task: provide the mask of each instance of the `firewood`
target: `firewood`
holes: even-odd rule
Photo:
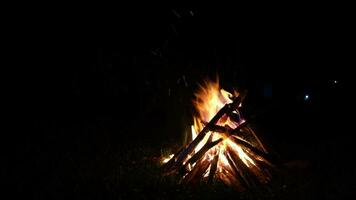
[[[234,150],[229,147],[228,148],[228,153],[232,161],[235,163],[236,167],[236,168],[240,169],[242,176],[246,182],[249,187],[256,187],[257,185],[256,181],[256,177],[255,176],[245,164],[240,158]]]
[[[205,136],[208,131],[209,133],[209,126],[205,126],[203,129],[192,142],[188,145],[186,149],[185,149],[179,154],[178,154],[176,162],[178,163],[176,164],[181,164],[190,153],[192,152]],[[215,124],[218,120],[223,114],[228,107],[227,108],[226,106],[222,108],[208,124]]]
[[[213,181],[214,176],[217,169],[217,167],[219,156],[219,150],[214,157],[211,163],[209,174],[208,179],[208,184],[211,184]]]
[[[234,175],[238,178],[243,185],[243,186],[247,188],[248,187],[250,187],[250,184],[248,180],[245,176],[243,172],[242,172],[240,168],[238,168],[237,164],[235,164],[230,155],[226,152],[225,151],[225,156],[227,159],[229,163],[229,164],[233,170],[234,171]]]
[[[189,173],[186,174],[182,180],[181,183],[187,183],[192,182],[190,183],[195,183],[200,180],[201,180],[201,178],[204,173],[208,168],[210,164],[210,161],[206,159],[200,159]]]
[[[210,129],[212,132],[227,133],[232,133],[233,129],[217,125],[212,125],[211,124]]]
[[[209,149],[210,149],[219,143],[224,139],[221,138],[215,141],[211,142],[208,141],[198,152],[197,152],[186,162],[182,168],[183,171],[181,173],[183,172],[183,174],[186,169],[187,171],[187,167],[189,163],[191,165],[193,164],[198,160],[202,158]],[[211,136],[212,138],[212,135]]]
[[[277,163],[277,161],[268,154],[258,149],[249,143],[243,140],[238,137],[234,136],[229,137],[237,144],[238,144],[246,148],[251,151],[255,154],[265,159],[271,163]]]
[[[231,173],[227,170],[223,169],[222,173],[221,173],[225,179],[227,182],[228,180],[229,185],[233,186],[236,190],[240,192],[244,191],[246,187],[245,187],[241,184],[240,180],[238,180],[235,175]]]
[[[256,146],[259,146],[263,152],[264,151],[266,154],[267,152],[267,150],[266,149],[260,140],[252,129],[248,126],[246,126],[245,129],[247,129],[250,135],[251,134],[253,136],[257,143]]]
[[[165,175],[167,175],[171,172],[171,168],[176,164],[176,161],[175,161],[177,157],[178,154],[183,151],[184,148],[181,148],[168,162],[163,165],[162,170],[163,171]]]
[[[182,176],[181,183],[190,183],[195,184],[203,180],[210,184],[219,178],[223,183],[234,187],[240,191],[269,181],[271,176],[268,169],[274,167],[275,161],[268,153],[247,122],[240,113],[239,106],[245,95],[240,95],[233,99],[231,103],[224,105],[209,122],[201,122],[203,126],[202,130],[198,133],[197,137],[172,157],[164,166],[163,171],[167,174],[175,173]],[[213,136],[219,136],[221,137],[213,142]],[[198,146],[203,145],[199,150],[195,150]],[[218,144],[224,140],[223,144]],[[204,145],[202,141],[206,141]]]
[[[189,144],[187,148],[180,153],[177,157],[176,162],[178,165],[182,163],[185,159],[195,148],[201,141],[209,130],[211,126],[215,125],[223,115],[229,112],[230,112],[237,107],[240,103],[243,97],[237,96],[232,103],[228,104],[227,104],[217,112],[217,113],[203,129],[193,141]]]
[[[243,187],[247,188],[249,187],[249,183],[244,176],[243,172],[241,171],[232,160],[230,156],[226,151],[225,154],[224,154],[226,158],[229,163],[230,166],[233,171],[234,174],[243,186]]]

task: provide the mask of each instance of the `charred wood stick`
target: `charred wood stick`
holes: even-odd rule
[[[246,128],[250,130],[249,131],[253,136],[256,140],[258,144],[262,149],[266,154],[267,152],[267,151],[265,147],[264,147],[262,143],[253,130],[249,127]]]
[[[241,113],[238,107],[237,109],[237,113],[233,112],[229,113],[229,115],[230,119],[231,119],[239,123],[240,122],[243,120],[244,120],[244,118]],[[251,128],[247,127],[247,129],[250,129],[249,131],[252,136],[253,134],[253,136],[257,142],[258,144],[266,154],[267,152],[267,151],[263,144],[262,143],[253,130],[251,130]],[[247,122],[248,121],[253,120],[258,117],[258,116],[263,113],[257,113],[259,114],[254,114],[252,117],[248,118]]]
[[[234,174],[229,173],[229,171],[223,169],[223,173],[220,173],[224,176],[222,177],[224,182],[227,182],[227,185],[232,186],[236,189],[241,192],[245,190],[246,187],[242,185],[241,181],[237,179],[234,175]]]
[[[207,151],[219,143],[224,139],[221,138],[217,140],[212,142],[208,142],[196,153],[188,160],[182,168],[182,172],[184,173],[187,169],[188,164],[193,164],[203,157]]]
[[[246,134],[252,136],[252,137],[254,141],[253,146],[258,147],[260,150],[266,152],[264,153],[268,153],[266,149],[263,145],[262,143],[255,133],[252,128],[248,126],[244,126],[243,128],[242,126],[242,131],[240,128],[239,133],[240,134],[234,134],[237,135],[241,135],[241,134],[246,136]]]
[[[217,140],[212,142],[207,143],[196,153],[186,162],[192,164],[193,164],[199,159],[210,149],[219,143],[224,139],[221,138]]]
[[[210,129],[212,132],[227,133],[232,133],[232,132],[234,129],[227,127],[225,127],[217,125],[212,125],[211,124]]]
[[[162,168],[163,172],[168,173],[166,174],[171,174],[168,172],[170,172],[169,170],[174,166],[177,156],[178,154],[179,156],[179,153],[183,151],[184,148],[181,148],[168,162],[164,164]]]
[[[205,126],[203,129],[192,142],[188,145],[186,149],[181,152],[177,157],[177,161],[175,161],[179,164],[181,164],[188,155],[192,152],[205,136],[206,134],[209,130],[209,126]],[[216,116],[208,123],[215,124],[218,119],[215,119],[215,117],[218,117],[222,116],[226,109],[224,109],[225,107],[219,111],[218,114],[221,116],[215,115]],[[221,111],[223,112],[220,112]]]
[[[229,138],[232,138],[234,142],[246,148],[250,151],[251,151],[258,156],[259,156],[265,159],[271,163],[278,163],[271,156],[260,150],[249,143],[243,140],[238,137],[234,136],[233,136]]]
[[[271,169],[275,166],[266,159],[265,158],[258,155],[251,151],[249,152],[245,152],[248,154],[252,156],[256,162],[264,168],[269,169]]]
[[[240,124],[237,128],[233,129],[233,131],[229,133],[232,135],[237,135],[241,130],[242,129],[246,127],[247,127],[248,123],[246,120]]]
[[[231,135],[235,135],[239,132],[240,132],[242,128],[245,128],[248,124],[246,120],[245,122],[241,123],[238,127],[234,129],[227,127],[225,127],[213,124],[214,125],[208,125],[211,127],[209,127],[212,132],[214,132],[227,133]]]
[[[239,140],[245,144],[244,146],[240,143],[238,143],[241,147],[245,149],[245,153],[249,154],[250,156],[255,158],[254,162],[255,162],[256,165],[251,165],[250,167],[251,171],[254,171],[253,175],[262,183],[265,183],[269,181],[270,179],[270,174],[267,169],[273,169],[274,164],[271,164],[269,160],[271,160],[267,154],[261,155],[264,152],[252,146],[252,145],[234,136],[235,139]],[[262,170],[259,166],[261,166],[267,170]],[[249,146],[250,148],[246,148],[246,146],[245,145],[250,145]],[[255,148],[256,149],[252,150],[250,149],[253,148]],[[255,152],[259,151],[258,154]]]
[[[213,181],[215,173],[217,169],[217,165],[219,157],[219,152],[217,152],[212,161],[210,168],[208,179],[208,184],[211,184]]]
[[[242,123],[238,126],[238,127],[234,129],[227,127],[225,127],[217,125],[213,124],[215,125],[210,125],[210,130],[213,132],[227,133],[231,135],[235,135],[248,125],[248,122],[246,121]]]
[[[246,188],[250,187],[250,184],[246,177],[244,175],[240,168],[238,168],[237,164],[235,164],[232,160],[231,156],[226,152],[225,154],[224,154],[227,159],[229,164],[234,172],[235,176],[238,177],[238,178],[243,186]]]
[[[178,165],[182,163],[186,157],[190,154],[201,141],[205,136],[208,131],[209,131],[211,126],[216,124],[223,115],[229,112],[233,112],[231,111],[236,108],[240,103],[242,99],[239,95],[237,98],[235,98],[233,102],[229,104],[227,104],[217,112],[217,113],[203,129],[193,141],[189,144],[187,148],[180,153],[177,157],[176,162]]]
[[[250,170],[240,158],[236,153],[234,150],[229,147],[228,146],[228,151],[231,159],[235,164],[236,168],[238,168],[239,169],[241,173],[240,173],[250,188],[251,187],[255,187],[256,185],[256,178],[252,172]]]
[[[273,171],[276,169],[273,164],[272,165],[269,161],[262,157],[257,155],[252,152],[245,151],[245,153],[254,158],[254,163],[256,164],[251,166],[252,171],[254,171],[256,176],[257,176],[261,183],[266,183],[270,181],[272,176],[270,172],[270,170]]]
[[[199,161],[187,175],[186,173],[186,175],[181,182],[184,183],[186,183],[200,181],[204,173],[208,168],[210,164],[210,161],[206,159],[200,159]]]
[[[270,180],[270,174],[266,171],[262,170],[257,164],[256,166],[252,166],[253,169],[254,167],[254,173],[255,177],[259,180],[260,183],[268,183]]]

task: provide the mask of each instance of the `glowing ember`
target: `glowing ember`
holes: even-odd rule
[[[254,186],[258,183],[265,183],[269,181],[270,176],[266,168],[272,166],[266,158],[267,152],[251,128],[247,126],[241,114],[240,109],[242,105],[243,96],[236,91],[230,93],[220,88],[218,81],[214,82],[206,82],[195,95],[196,98],[193,103],[197,111],[197,116],[194,116],[194,124],[191,128],[192,140],[188,145],[175,155],[170,155],[169,158],[164,158],[163,163],[166,163],[165,167],[166,175],[175,172],[182,175],[182,182],[197,182],[197,179],[210,181],[215,180],[219,180],[228,185],[234,186],[240,190],[250,186]]]

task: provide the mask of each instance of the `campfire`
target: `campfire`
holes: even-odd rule
[[[191,141],[177,152],[163,159],[163,171],[164,175],[177,175],[180,179],[180,183],[187,184],[187,183],[194,184],[204,182],[211,184],[219,181],[227,185],[234,187],[240,191],[262,184],[268,183],[271,178],[270,170],[273,168],[268,152],[242,115],[241,110],[245,94],[234,91],[230,93],[220,88],[218,81],[206,82],[200,86],[199,90],[195,95],[194,106],[198,112],[193,118],[195,123],[191,127]]]

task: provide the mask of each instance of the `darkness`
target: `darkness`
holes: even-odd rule
[[[245,114],[257,116],[253,126],[272,153],[279,157],[286,163],[296,161],[308,164],[296,174],[306,179],[289,185],[288,180],[279,184],[288,186],[288,191],[280,194],[276,191],[273,199],[339,199],[353,196],[355,170],[352,164],[354,158],[352,132],[348,127],[351,122],[351,73],[346,71],[355,65],[351,57],[353,51],[351,12],[336,6],[305,8],[286,6],[283,10],[266,8],[246,10],[242,8],[214,10],[194,9],[148,9],[91,10],[79,12],[75,10],[36,12],[19,17],[13,47],[16,53],[12,61],[14,68],[16,78],[10,83],[18,109],[15,113],[19,129],[10,136],[15,142],[10,151],[6,174],[10,177],[9,185],[19,193],[38,199],[86,198],[101,199],[162,199],[171,198],[170,193],[154,192],[153,187],[160,187],[159,182],[154,186],[139,184],[126,172],[114,179],[117,168],[123,171],[134,166],[140,171],[140,161],[159,157],[164,150],[172,151],[184,141],[184,132],[191,123],[192,106],[191,101],[199,83],[219,76],[222,87],[228,89],[247,90],[248,94],[245,104]],[[141,179],[152,180],[142,168]],[[182,192],[176,199],[194,198]],[[228,198],[234,198],[237,194],[233,193]]]

